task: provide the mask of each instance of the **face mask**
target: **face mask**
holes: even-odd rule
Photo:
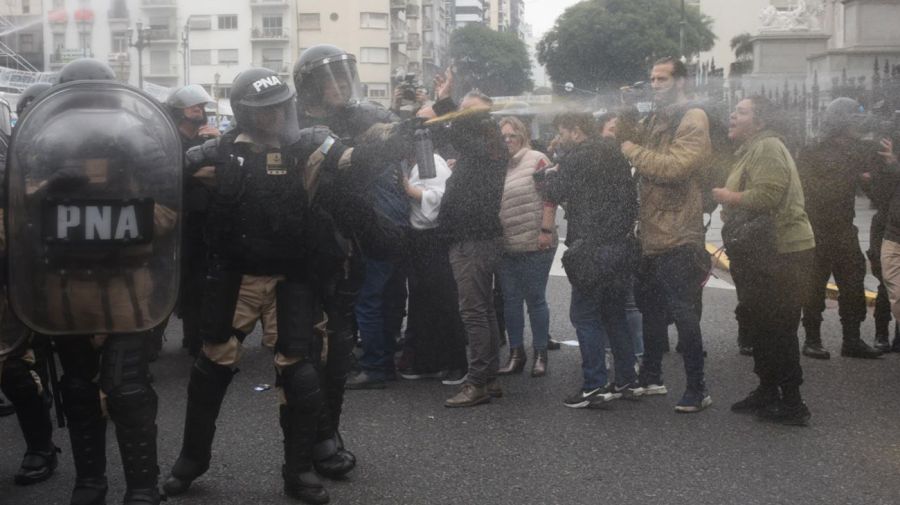
[[[202,116],[200,117],[186,117],[185,120],[189,122],[191,124],[197,127],[200,127],[206,124],[207,124],[207,118]]]

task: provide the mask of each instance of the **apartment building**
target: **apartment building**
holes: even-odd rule
[[[460,28],[472,23],[485,23],[485,19],[489,12],[486,0],[454,0],[454,27]]]
[[[43,22],[39,0],[3,0],[0,4],[0,66],[23,71],[35,71],[43,68],[43,33],[42,26]]]

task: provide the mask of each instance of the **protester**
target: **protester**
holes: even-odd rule
[[[776,133],[770,129],[774,122],[774,104],[765,98],[757,96],[740,101],[730,117],[729,137],[740,146],[737,152],[738,160],[724,188],[714,189],[715,199],[724,206],[723,217],[726,223],[737,218],[738,210],[771,215],[774,228],[774,248],[770,256],[761,254],[740,255],[730,252],[731,270],[740,303],[748,317],[740,322],[748,326],[747,331],[753,347],[754,370],[759,378],[759,386],[744,399],[732,405],[733,412],[755,413],[762,418],[783,424],[806,425],[810,418],[810,412],[801,398],[800,387],[803,381],[797,332],[800,319],[801,297],[796,296],[809,286],[815,243],[812,229],[803,206],[803,190],[791,155]]]
[[[638,272],[637,300],[643,316],[645,350],[641,370],[641,383],[647,395],[666,394],[667,390],[662,377],[662,357],[667,341],[669,317],[674,319],[687,377],[687,388],[674,410],[685,413],[701,411],[711,404],[704,376],[704,355],[698,306],[702,291],[702,283],[709,269],[710,259],[705,250],[701,185],[702,171],[711,152],[708,117],[702,109],[690,106],[685,90],[687,73],[685,65],[676,58],[665,58],[656,62],[651,73],[655,110],[644,122],[636,126],[619,121],[616,130],[622,142],[621,150],[637,171],[640,190],[640,238],[643,256]]]
[[[558,241],[555,222],[557,203],[544,201],[538,191],[533,176],[535,172],[545,169],[550,165],[549,159],[541,153],[531,149],[528,132],[524,124],[516,117],[506,117],[500,121],[501,132],[511,157],[507,170],[500,212],[500,218],[503,229],[504,251],[500,267],[500,278],[504,301],[504,316],[509,339],[510,355],[507,364],[497,373],[507,375],[521,372],[527,360],[524,345],[524,320],[523,303],[527,304],[532,333],[534,360],[531,372],[532,377],[543,377],[547,370],[547,343],[549,336],[550,315],[546,299],[546,288]]]
[[[587,114],[565,113],[554,120],[565,154],[560,158],[559,168],[547,173],[543,188],[547,199],[564,202],[568,225],[566,241],[568,255],[578,250],[583,257],[601,257],[612,272],[594,280],[586,269],[566,269],[572,286],[570,318],[575,328],[582,359],[582,384],[576,392],[563,400],[566,407],[585,408],[623,397],[637,397],[643,394],[634,369],[635,357],[627,323],[625,305],[630,266],[634,251],[628,247],[637,211],[636,191],[628,164],[612,139],[599,139],[593,118]],[[615,363],[615,382],[608,382],[605,354],[607,335]]]

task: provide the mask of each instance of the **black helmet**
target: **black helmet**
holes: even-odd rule
[[[325,105],[331,107],[339,107],[360,101],[362,99],[361,86],[358,75],[355,56],[335,46],[327,44],[321,44],[309,48],[303,51],[294,66],[293,73],[293,79],[301,105]],[[325,93],[328,89],[335,90],[340,94],[328,103],[324,103]]]
[[[247,127],[251,126],[250,115],[253,110],[291,103],[294,97],[294,93],[286,83],[280,78],[276,72],[266,68],[251,68],[238,74],[233,81],[230,99],[231,106],[238,124]]]
[[[21,118],[26,108],[37,98],[52,86],[50,83],[44,82],[38,82],[27,87],[20,96],[16,108],[16,114]]]
[[[112,68],[106,63],[99,60],[88,58],[81,58],[72,61],[63,66],[59,74],[58,83],[61,84],[68,82],[80,80],[117,80],[116,75]]]

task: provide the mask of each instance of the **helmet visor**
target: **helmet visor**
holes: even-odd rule
[[[355,59],[349,55],[343,55],[337,59],[327,59],[309,71],[312,93],[323,106],[330,107],[339,107],[359,102],[363,99],[362,88],[358,74]]]

